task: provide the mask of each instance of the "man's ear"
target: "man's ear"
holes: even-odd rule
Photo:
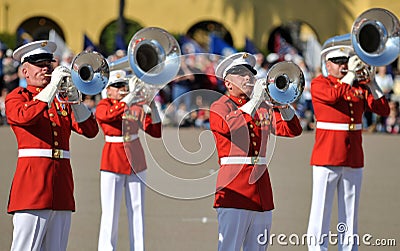
[[[226,79],[224,80],[225,86],[226,88],[230,90],[232,89],[232,82]]]

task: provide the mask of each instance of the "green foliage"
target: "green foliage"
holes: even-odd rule
[[[100,43],[102,47],[104,54],[109,55],[113,54],[115,51],[115,40],[118,30],[118,22],[114,21],[107,26],[102,33],[100,40]],[[124,35],[124,41],[127,47],[130,41],[130,40],[135,33],[143,27],[139,24],[135,22],[127,19],[125,23],[126,31]]]
[[[16,34],[4,33],[0,33],[0,41],[8,47],[6,48],[9,48],[14,49],[16,46]]]

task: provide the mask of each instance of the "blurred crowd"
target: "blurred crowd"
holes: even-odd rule
[[[181,57],[181,65],[177,76],[157,93],[155,100],[165,126],[171,126],[209,128],[208,120],[210,104],[226,91],[222,81],[216,78],[214,74],[215,65],[220,61],[220,56],[213,54],[186,54]],[[366,112],[364,116],[363,127],[366,132],[374,132],[396,134],[400,134],[400,117],[399,113],[400,91],[400,73],[396,67],[388,66],[376,67],[375,80],[384,92],[390,103],[391,111],[389,117],[380,117],[375,114]],[[270,68],[275,64],[282,61],[290,61],[298,65],[305,75],[305,88],[299,100],[293,105],[300,119],[304,130],[314,130],[314,116],[310,88],[311,80],[321,72],[317,70],[312,71],[301,55],[291,53],[283,56],[273,53],[266,55],[262,53],[256,53],[257,63],[257,78],[265,78]],[[0,101],[0,125],[7,125],[4,103],[6,95],[18,86],[25,87],[26,82],[20,71],[20,64],[12,58],[13,49],[0,48],[0,88],[1,92]],[[82,101],[94,112],[98,101],[104,97],[104,92],[93,96],[83,95]],[[69,51],[61,55],[56,56],[56,61],[54,66],[63,65],[70,67],[75,55]],[[107,58],[109,63],[126,56],[125,50],[118,50]]]

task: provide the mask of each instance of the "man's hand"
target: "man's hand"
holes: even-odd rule
[[[55,96],[57,91],[63,80],[63,78],[72,76],[71,75],[70,71],[67,67],[63,66],[57,66],[52,73],[51,81],[50,82],[39,94],[34,97],[34,100],[39,100],[48,103],[49,108]]]
[[[362,68],[363,67],[363,63],[360,58],[356,55],[353,55],[355,56],[350,57],[348,64],[348,71],[346,75],[341,79],[342,82],[350,85],[351,87],[354,81],[356,77],[356,72]]]
[[[254,116],[255,112],[263,101],[265,101],[266,91],[265,92],[266,82],[265,84],[266,79],[260,79],[256,81],[251,97],[251,98],[246,104],[239,108],[239,109],[248,114],[252,116]]]

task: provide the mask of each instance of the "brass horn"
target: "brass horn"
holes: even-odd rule
[[[365,63],[363,68],[368,68],[371,66],[380,66],[389,64],[397,58],[400,52],[400,43],[399,36],[400,28],[399,21],[395,15],[386,9],[378,8],[373,8],[364,12],[357,18],[353,24],[351,33],[332,37],[326,40],[322,47],[321,55],[322,69],[323,76],[327,76],[327,71],[325,61],[326,54],[335,47],[339,48],[344,47],[350,48]]]
[[[400,27],[398,18],[391,12],[385,9],[379,8],[373,8],[364,12],[357,18],[353,24],[351,34],[351,42],[355,52],[361,60],[367,64],[375,66],[381,66],[389,64],[395,60],[398,56],[400,51],[400,42],[399,37]]]
[[[76,56],[73,62],[73,68],[71,72],[73,82],[82,93],[92,95],[97,94],[103,90],[108,81],[110,71],[117,70],[128,69],[132,70],[136,77],[146,84],[155,86],[158,90],[162,88],[176,76],[180,67],[180,59],[181,51],[178,42],[173,36],[163,29],[155,27],[148,27],[140,30],[134,34],[130,41],[127,51],[127,56],[121,58],[112,62],[108,62],[100,53],[94,52],[83,52]]]
[[[163,29],[156,27],[147,27],[136,32],[130,41],[126,56],[109,64],[111,70],[131,68],[136,76],[145,83],[155,85],[164,85],[171,81],[178,73],[180,66],[180,59],[181,51],[178,42],[173,36]]]
[[[287,105],[296,102],[300,98],[302,93],[304,89],[305,83],[304,75],[302,71],[299,66],[292,62],[284,61],[276,64],[272,66],[269,70],[267,74],[266,81],[266,92],[268,96],[271,100],[273,104],[283,105]]]
[[[90,95],[95,95],[99,93],[104,89],[108,82],[109,76],[109,67],[107,62],[103,55],[97,52],[93,51],[94,52],[83,51],[76,56],[73,60],[71,70],[71,75],[72,81],[78,90],[85,94]]]

